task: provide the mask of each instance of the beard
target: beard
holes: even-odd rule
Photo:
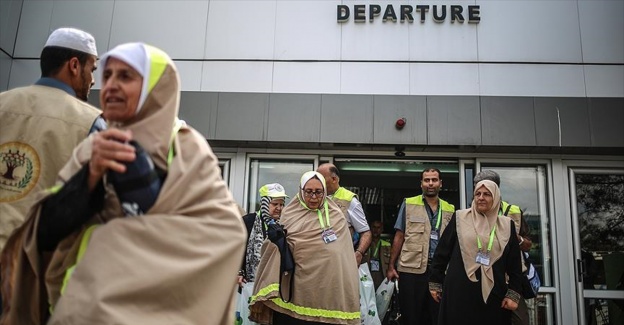
[[[437,197],[439,193],[439,189],[435,189],[430,191],[426,190],[423,190],[423,196],[430,197]]]

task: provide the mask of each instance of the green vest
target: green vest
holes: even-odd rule
[[[422,195],[417,196],[405,199],[405,225],[404,240],[398,265],[398,271],[408,273],[421,274],[425,273],[428,263],[428,258],[430,242],[431,226]],[[438,208],[442,211],[441,217],[440,236],[452,217],[455,210],[454,206],[439,198]]]

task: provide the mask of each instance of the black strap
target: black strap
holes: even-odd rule
[[[510,212],[511,204],[508,204],[508,205],[504,212],[504,216],[508,216],[509,210]]]

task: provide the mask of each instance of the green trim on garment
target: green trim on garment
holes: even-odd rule
[[[419,205],[421,206],[424,205],[424,201],[422,195],[419,195],[414,197],[406,198],[405,201],[406,204]],[[439,201],[441,205],[442,209],[442,211],[451,213],[455,212],[455,206],[451,204],[440,198],[439,197]]]
[[[259,290],[257,294],[252,296],[250,299],[250,304],[256,300],[257,300],[257,298],[261,296],[265,296],[269,294],[271,292],[280,290],[279,289],[279,284],[277,283],[273,283]]]
[[[64,184],[57,184],[47,189],[48,193],[52,194],[56,194],[57,193],[62,189],[63,185]]]
[[[82,236],[78,252],[76,258],[75,264],[68,268],[65,273],[60,291],[60,295],[63,295],[77,265],[83,257],[85,253],[91,236],[93,232],[98,225],[89,226]],[[53,313],[54,306],[50,305],[49,309],[51,314]]]
[[[340,186],[332,196],[333,199],[337,199],[344,200],[350,202],[353,198],[358,196],[356,194]]]
[[[360,316],[361,311],[353,312],[348,312],[336,310],[328,310],[316,308],[304,307],[295,305],[289,302],[286,302],[279,298],[274,298],[270,300],[277,305],[283,308],[294,312],[300,315],[305,316],[318,317],[338,319],[348,320],[353,319],[359,319],[361,315]]]
[[[167,165],[170,166],[172,162],[175,155],[175,151],[174,142],[176,136],[179,131],[186,123],[182,120],[176,118],[174,122],[174,126],[172,132],[168,154],[167,159]]]
[[[150,93],[162,76],[168,64],[168,57],[163,51],[159,49],[149,45],[145,45],[145,49],[150,60],[150,70],[148,78],[148,94]]]
[[[286,309],[303,316],[318,317],[348,320],[353,319],[360,319],[360,311],[354,312],[347,312],[336,310],[330,310],[306,307],[296,305],[290,302],[286,302],[279,298],[271,298],[271,302],[280,307]],[[273,283],[259,290],[257,294],[252,296],[250,300],[250,304],[257,300],[258,297],[265,296],[274,291],[279,291],[279,284]]]

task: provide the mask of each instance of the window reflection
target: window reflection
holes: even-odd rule
[[[539,273],[542,282],[542,286],[552,286],[552,265],[550,241],[550,226],[548,212],[546,166],[500,166],[482,165],[481,170],[489,169],[496,171],[500,175],[501,181],[501,198],[511,204],[518,205],[523,212],[523,215],[529,225],[530,231],[529,236],[533,243],[530,252],[530,258]]]
[[[585,299],[585,324],[590,325],[607,325],[624,324],[623,309],[624,311],[624,299]]]
[[[258,211],[260,207],[258,190],[262,185],[270,183],[280,183],[285,189],[287,195],[291,198],[286,201],[286,205],[294,198],[298,191],[300,178],[303,173],[314,169],[314,159],[304,160],[287,160],[265,159],[252,159],[250,164],[249,191],[247,212]]]
[[[576,184],[577,208],[579,226],[583,276],[583,285],[585,289],[623,290],[622,285],[624,278],[624,175],[584,174],[576,174],[575,178]]]

